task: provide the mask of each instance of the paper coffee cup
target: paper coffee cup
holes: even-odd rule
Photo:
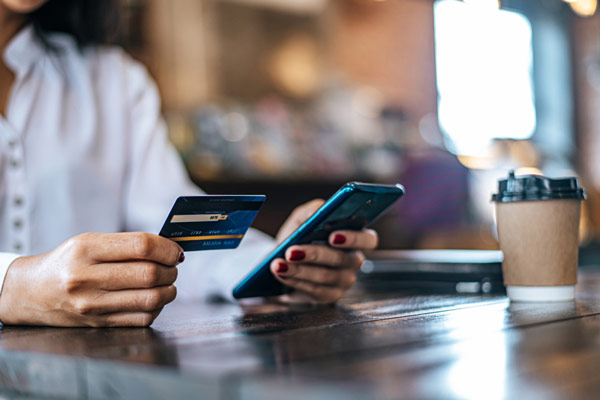
[[[504,255],[503,266],[503,276],[509,298],[513,301],[566,301],[574,298],[577,275],[578,253],[578,238],[581,200],[585,198],[584,190],[578,186],[577,178],[552,179],[535,175],[527,175],[516,177],[511,170],[508,179],[500,180],[498,193],[493,195],[492,199],[496,204],[496,215],[499,243]]]

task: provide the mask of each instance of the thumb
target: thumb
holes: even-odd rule
[[[315,199],[297,207],[283,224],[276,237],[277,243],[281,243],[284,240],[317,211],[325,202],[323,199]]]

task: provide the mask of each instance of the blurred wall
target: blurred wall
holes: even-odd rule
[[[331,54],[333,69],[338,70],[356,82],[378,88],[390,102],[417,118],[436,111],[437,97],[435,78],[433,7],[433,0],[372,1],[338,0],[333,3],[331,16],[328,24],[331,40]]]
[[[600,81],[600,14],[591,17],[574,19],[572,26],[572,41],[575,82],[577,149],[577,155],[574,161],[585,183],[588,196],[586,203],[593,231],[591,234],[596,237],[600,236]]]
[[[160,90],[164,108],[168,110],[189,110],[206,101],[215,90],[215,84],[212,53],[213,47],[211,9],[207,1],[191,0],[147,0],[144,16],[144,42],[143,57],[155,78]]]
[[[265,61],[273,50],[285,37],[295,33],[304,33],[318,43],[319,59],[317,66],[321,84],[327,85],[328,79],[340,77],[357,86],[370,86],[381,91],[385,102],[400,108],[410,115],[418,118],[436,110],[436,99],[432,0],[373,1],[369,0],[332,0],[323,2],[324,6],[320,12],[310,11],[300,12],[274,6],[264,7],[261,2],[209,0],[146,0],[144,16],[144,42],[143,57],[158,83],[166,110],[188,110],[207,102],[224,97],[243,97],[245,88],[249,98],[262,95],[261,90],[272,90],[266,75]]]

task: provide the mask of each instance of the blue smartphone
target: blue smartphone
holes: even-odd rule
[[[286,249],[293,245],[313,243],[327,244],[330,233],[337,230],[361,230],[374,221],[397,200],[405,193],[402,184],[387,185],[351,182],[346,184],[340,189],[305,222],[285,240],[279,245],[247,276],[234,288],[233,293],[234,298],[262,297],[278,295],[289,293],[291,289],[281,283],[275,278],[270,270],[270,263],[277,258],[284,258]]]

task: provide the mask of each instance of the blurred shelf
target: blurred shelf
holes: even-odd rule
[[[304,14],[317,14],[323,11],[327,3],[327,0],[220,0],[220,1],[264,8],[291,13]]]
[[[312,176],[299,176],[279,175],[266,176],[255,175],[251,176],[229,175],[221,175],[213,178],[196,174],[188,169],[189,174],[195,182],[210,185],[226,186],[247,185],[262,185],[294,187],[308,187],[313,186],[317,187],[324,186],[341,185],[347,182],[355,181],[356,182],[389,184],[398,183],[391,180],[384,180],[366,176],[331,176],[325,177],[316,175]]]
[[[224,178],[217,180],[204,180],[194,179],[195,183],[203,190],[209,194],[265,194],[267,198],[252,226],[273,236],[294,208],[315,198],[328,198],[347,181],[341,180],[337,181],[329,180],[323,181],[316,178],[312,180],[288,180],[284,178],[278,179],[256,179]]]

